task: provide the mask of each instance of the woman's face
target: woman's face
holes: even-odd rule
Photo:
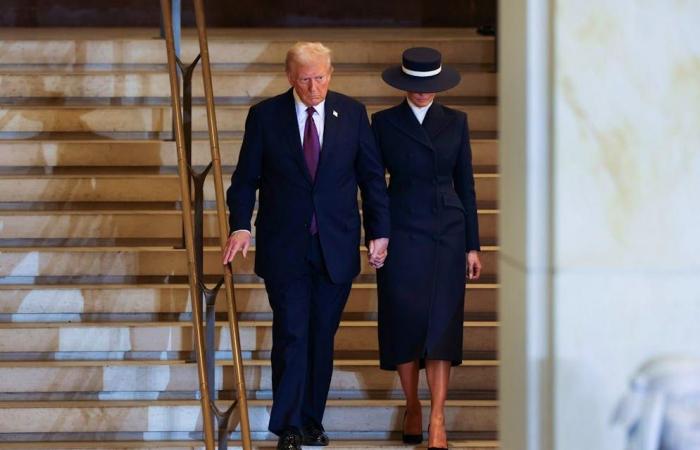
[[[410,101],[415,105],[419,107],[424,107],[429,105],[433,100],[436,94],[434,93],[423,93],[407,92],[407,96]]]

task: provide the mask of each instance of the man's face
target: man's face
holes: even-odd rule
[[[331,79],[332,67],[327,59],[323,57],[321,57],[303,64],[296,62],[291,64],[290,70],[287,74],[289,81],[302,101],[307,106],[316,106],[324,100],[327,94],[329,84]]]
[[[423,107],[429,105],[433,100],[436,94],[434,93],[421,93],[407,92],[407,96],[411,102],[415,105],[419,107]]]

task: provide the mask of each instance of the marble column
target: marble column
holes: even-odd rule
[[[502,181],[501,186],[501,319],[501,433],[504,449],[559,449],[564,450],[623,449],[624,431],[611,425],[611,416],[634,371],[649,358],[672,353],[700,357],[700,139],[700,2],[687,0],[526,0],[502,2],[500,9],[500,112]]]

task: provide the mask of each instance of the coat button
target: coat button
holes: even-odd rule
[[[438,242],[440,238],[438,234],[434,234],[436,235],[433,235],[433,240],[436,242]]]
[[[432,211],[433,213],[437,213],[438,211],[438,209],[435,205],[433,208],[432,206]]]

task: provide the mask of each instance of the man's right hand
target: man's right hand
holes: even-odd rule
[[[245,259],[246,255],[251,243],[251,233],[246,230],[238,230],[229,236],[223,255],[223,265],[231,263],[238,252],[241,251]]]
[[[377,238],[369,242],[368,251],[368,258],[369,264],[372,268],[377,269],[383,267],[386,258],[388,254],[388,249],[389,238]]]

